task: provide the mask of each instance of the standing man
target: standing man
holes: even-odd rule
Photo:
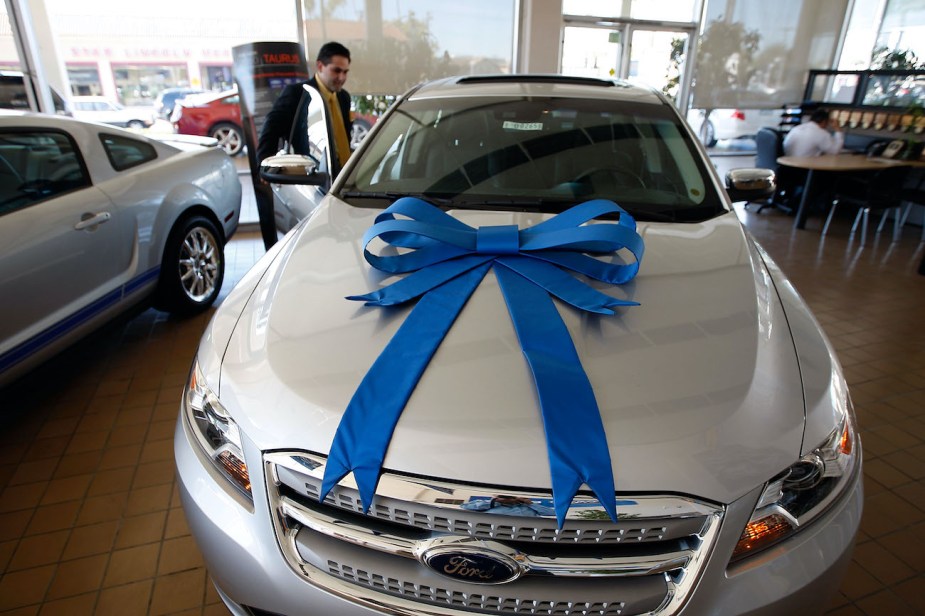
[[[821,109],[816,109],[812,114],[809,122],[802,123],[789,131],[783,140],[783,148],[786,156],[817,156],[825,154],[837,154],[841,149],[844,143],[844,133],[837,130],[832,134],[827,130],[830,124],[828,111]]]
[[[306,82],[292,84],[285,87],[267,115],[259,136],[257,155],[258,162],[270,156],[276,155],[284,142],[288,142],[292,134],[292,153],[308,154],[306,114],[306,105],[300,106],[304,83],[308,84],[319,92],[326,103],[332,129],[332,140],[340,167],[344,166],[350,155],[349,135],[351,131],[350,108],[350,94],[343,89],[350,67],[350,51],[343,45],[336,42],[327,42],[320,48],[317,57],[314,77]],[[292,124],[298,122],[294,129]]]

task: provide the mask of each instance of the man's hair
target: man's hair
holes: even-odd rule
[[[811,114],[810,120],[818,124],[828,121],[829,117],[829,111],[822,109],[817,109]]]
[[[337,42],[327,42],[319,50],[316,59],[324,65],[329,64],[334,56],[341,56],[346,57],[349,62],[351,58],[349,50],[343,45]]]

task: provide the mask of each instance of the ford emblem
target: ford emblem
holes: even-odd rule
[[[502,584],[512,581],[521,575],[521,569],[514,560],[503,554],[482,549],[467,549],[463,550],[458,547],[445,546],[431,549],[424,553],[422,559],[425,564],[437,573],[456,580],[479,584]]]

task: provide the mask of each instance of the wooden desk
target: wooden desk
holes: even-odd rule
[[[779,165],[806,170],[807,174],[794,225],[797,229],[804,229],[808,212],[808,199],[814,175],[817,171],[838,173],[864,171],[871,171],[896,166],[925,166],[925,163],[918,161],[871,158],[864,155],[850,154],[838,154],[810,157],[784,156],[777,159]]]

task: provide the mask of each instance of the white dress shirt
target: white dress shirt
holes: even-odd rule
[[[783,147],[786,156],[817,156],[825,154],[837,154],[842,148],[844,141],[844,134],[840,131],[831,134],[815,122],[809,121],[792,128],[784,138]]]

